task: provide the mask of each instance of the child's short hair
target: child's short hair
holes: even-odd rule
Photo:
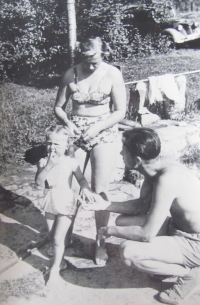
[[[136,128],[129,130],[125,131],[123,134],[123,143],[127,148],[132,155],[134,156],[138,156],[145,160],[150,160],[155,158],[160,154],[161,148],[161,144],[160,139],[158,135],[154,130],[149,128],[142,127],[140,128]]]
[[[60,134],[66,136],[67,143],[68,145],[68,149],[66,151],[66,155],[70,155],[72,158],[74,155],[74,150],[73,143],[69,135],[68,129],[64,125],[54,124],[56,125],[52,125],[46,128],[45,132],[46,138],[51,134],[53,133]]]
[[[69,133],[66,127],[67,126],[60,125],[56,124],[58,125],[52,125],[46,128],[45,133],[47,138],[50,135],[48,134],[54,133],[66,135],[69,139]]]

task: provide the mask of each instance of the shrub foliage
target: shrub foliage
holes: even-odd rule
[[[16,80],[23,80],[34,77],[62,74],[69,64],[67,50],[68,46],[66,1],[62,0],[58,1],[54,0],[2,0],[0,15],[0,27],[1,35],[0,42],[1,46],[0,61],[0,70],[11,79]],[[96,1],[98,0],[86,0],[88,1],[76,0],[77,32],[78,39],[88,32],[99,35],[108,42],[113,50],[113,61],[122,61],[137,56],[144,56],[161,52],[166,52],[166,45],[161,36],[154,34],[142,35],[135,21],[135,16],[131,10],[127,9],[132,1],[109,0]],[[169,1],[164,0],[160,1],[161,5],[155,4],[153,0],[146,0],[142,7],[143,10],[149,12],[148,16],[159,24],[167,14],[166,5]]]
[[[24,79],[34,74],[44,74],[60,72],[61,67],[66,56],[67,46],[67,38],[66,31],[67,21],[65,11],[65,1],[45,0],[2,0],[2,3],[0,13],[0,22],[1,40],[0,67],[1,71],[5,73],[12,79],[22,78]],[[50,66],[47,64],[51,62]]]

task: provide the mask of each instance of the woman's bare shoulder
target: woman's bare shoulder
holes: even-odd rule
[[[122,71],[121,73],[120,69],[115,66],[111,65],[112,64],[107,64],[108,66],[108,77],[109,77],[113,80],[119,81],[122,82],[123,80]]]
[[[70,83],[74,81],[74,68],[72,68],[74,67],[70,68],[67,70],[66,71],[63,76],[62,78],[62,82],[65,83]]]

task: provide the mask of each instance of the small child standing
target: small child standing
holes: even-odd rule
[[[56,282],[59,277],[60,265],[63,258],[65,246],[65,238],[77,209],[77,199],[74,193],[71,189],[73,174],[81,187],[81,196],[83,199],[87,199],[91,201],[95,201],[95,194],[90,189],[88,183],[80,169],[80,168],[76,160],[68,155],[66,153],[69,148],[69,136],[66,128],[61,125],[48,127],[46,131],[46,136],[47,158],[40,159],[35,179],[36,185],[40,186],[45,185],[43,205],[42,208],[45,215],[48,230],[52,239],[54,252],[53,262],[47,283],[49,285]]]

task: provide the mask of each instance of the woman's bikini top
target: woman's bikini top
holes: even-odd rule
[[[104,93],[100,90],[102,83],[105,78],[107,74],[108,70],[106,72],[104,76],[101,80],[100,82],[98,91],[94,92],[86,93],[84,93],[79,90],[78,83],[78,77],[77,68],[76,65],[73,69],[74,73],[74,82],[76,86],[77,90],[76,92],[73,92],[71,96],[72,100],[80,104],[84,104],[103,105],[109,103],[110,103],[110,93],[109,95]]]

